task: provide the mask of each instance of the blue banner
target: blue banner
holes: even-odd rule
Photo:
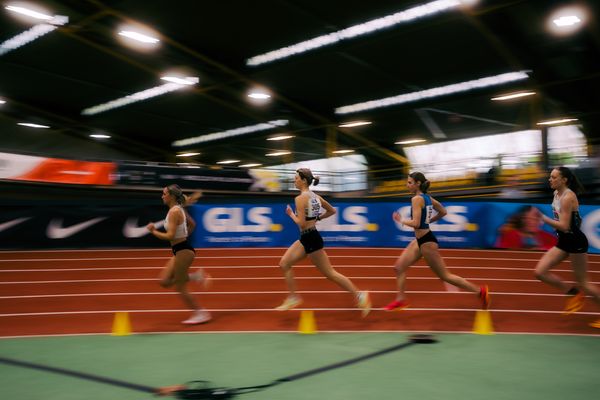
[[[234,204],[220,205],[200,204],[192,207],[190,211],[197,223],[197,228],[192,237],[193,244],[197,247],[269,247],[288,246],[299,238],[299,229],[285,213],[286,204]],[[414,238],[414,229],[395,223],[392,218],[393,212],[398,211],[407,219],[410,213],[410,203],[362,203],[343,203],[336,206],[337,213],[331,217],[319,222],[317,226],[327,246],[404,247]],[[431,226],[437,237],[441,247],[452,248],[490,247],[493,239],[486,240],[489,223],[489,203],[446,203],[447,216]]]
[[[520,203],[479,202],[475,203],[464,202],[456,203],[445,203],[447,214],[444,218],[430,226],[442,248],[480,248],[547,249],[555,244],[555,236],[551,228],[532,218],[531,205]],[[190,211],[197,223],[197,228],[192,237],[194,247],[286,247],[299,238],[299,229],[285,213],[286,204],[201,204],[191,207]],[[396,223],[391,217],[396,210],[406,219],[410,214],[410,202],[400,203],[359,202],[355,203],[341,203],[336,206],[337,214],[316,224],[327,246],[334,247],[405,247],[414,237],[413,229]],[[590,253],[600,253],[600,208],[592,206],[580,206],[580,212],[583,219],[582,228],[590,243]],[[551,216],[550,204],[534,204],[545,214]]]
[[[547,250],[556,244],[556,235],[552,228],[545,224],[542,224],[540,219],[536,219],[530,209],[534,206],[547,216],[552,217],[551,205],[547,204],[501,203],[487,203],[489,208],[488,216],[489,224],[486,230],[485,247]],[[589,244],[589,253],[600,253],[600,208],[594,206],[580,205],[579,211],[582,218],[581,229],[587,237]]]

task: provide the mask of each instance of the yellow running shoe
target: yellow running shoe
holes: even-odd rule
[[[585,303],[585,296],[581,291],[579,293],[573,296],[569,296],[566,302],[564,310],[562,315],[570,315],[582,309]]]
[[[594,328],[599,328],[600,330],[600,319],[596,321],[590,323],[589,326],[593,327]]]

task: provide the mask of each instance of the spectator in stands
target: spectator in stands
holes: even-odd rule
[[[518,175],[514,175],[508,178],[506,182],[506,186],[502,188],[499,197],[506,199],[515,199],[522,198],[526,196],[526,192],[522,190],[519,186],[520,181]]]
[[[524,205],[508,218],[505,224],[500,227],[499,232],[499,236],[495,244],[496,248],[517,249],[546,250],[551,248],[556,244],[557,240],[556,236],[542,229],[543,222],[539,212],[536,208],[530,205]]]
[[[286,208],[286,213],[300,229],[300,238],[289,247],[281,259],[279,264],[284,273],[287,286],[290,293],[280,306],[275,308],[280,311],[289,310],[301,304],[303,299],[296,293],[292,268],[294,264],[308,257],[321,273],[333,282],[354,296],[356,303],[362,310],[362,315],[365,316],[370,312],[371,304],[369,293],[365,291],[359,291],[350,279],[336,271],[331,265],[327,254],[324,249],[323,240],[316,227],[317,221],[327,218],[335,214],[336,210],[320,196],[308,189],[311,184],[317,185],[319,181],[308,168],[301,168],[296,171],[294,182],[295,186],[301,193],[295,199],[295,213],[289,204]]]
[[[198,191],[190,197],[185,196],[178,185],[171,185],[164,188],[162,194],[162,201],[169,209],[165,222],[165,232],[159,232],[153,223],[147,224],[147,228],[156,238],[170,241],[173,255],[165,265],[159,276],[161,286],[166,287],[174,286],[187,306],[193,310],[192,315],[181,323],[186,324],[198,324],[206,322],[211,319],[210,313],[199,306],[187,288],[187,284],[190,279],[207,283],[208,277],[202,269],[193,274],[188,274],[189,269],[195,257],[195,250],[188,240],[188,236],[195,227],[195,222],[183,207],[186,205],[195,202],[200,195]]]
[[[409,267],[423,257],[434,273],[441,279],[446,282],[478,295],[483,309],[487,309],[490,303],[489,289],[486,285],[479,287],[459,276],[450,273],[447,269],[445,263],[440,254],[437,240],[428,225],[446,216],[446,211],[442,204],[436,200],[427,193],[430,183],[421,172],[412,172],[407,179],[407,188],[414,196],[411,201],[411,214],[410,219],[402,219],[398,212],[393,213],[393,219],[400,224],[408,226],[414,229],[416,238],[410,242],[396,262],[395,267],[397,278],[398,291],[395,300],[383,308],[388,311],[409,307],[405,297],[405,288],[406,272]]]
[[[587,272],[588,264],[588,241],[585,235],[580,229],[582,220],[579,211],[579,203],[577,195],[584,189],[572,171],[566,167],[559,167],[552,170],[549,179],[550,186],[554,191],[554,198],[552,204],[553,218],[550,218],[538,211],[543,222],[555,229],[558,236],[558,241],[556,246],[547,251],[538,263],[535,269],[536,277],[543,282],[555,287],[569,296],[565,309],[565,314],[570,314],[578,311],[583,307],[585,299],[584,293],[592,297],[600,305],[600,290],[589,281]],[[578,287],[570,287],[557,276],[549,271],[558,265],[569,257]],[[594,327],[600,328],[600,320],[589,324]]]

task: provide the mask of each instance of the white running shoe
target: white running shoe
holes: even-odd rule
[[[302,303],[302,299],[298,296],[288,296],[281,305],[275,308],[275,310],[280,311],[286,311],[292,309],[296,307]]]
[[[357,297],[357,303],[359,307],[362,311],[362,317],[365,317],[370,313],[371,309],[371,302],[369,294],[367,291],[359,292],[359,293]]]
[[[205,289],[206,289],[211,286],[212,280],[212,279],[211,275],[207,273],[201,268],[196,271],[196,272],[188,274],[189,280],[194,282],[201,283]]]
[[[204,310],[197,310],[187,319],[181,322],[184,324],[188,325],[192,325],[205,323],[211,320],[211,316],[209,312]]]

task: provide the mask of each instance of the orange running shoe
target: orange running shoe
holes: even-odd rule
[[[401,310],[406,308],[410,305],[404,300],[395,300],[390,303],[384,307],[385,312],[386,311]]]
[[[573,296],[569,296],[566,302],[564,310],[562,315],[570,315],[582,309],[585,303],[585,295],[581,292],[580,292]]]
[[[482,309],[487,310],[489,307],[491,303],[491,298],[488,286],[483,284],[480,288],[479,297],[482,305]]]
[[[600,330],[600,319],[596,321],[590,323],[589,325],[594,328],[599,328]]]

